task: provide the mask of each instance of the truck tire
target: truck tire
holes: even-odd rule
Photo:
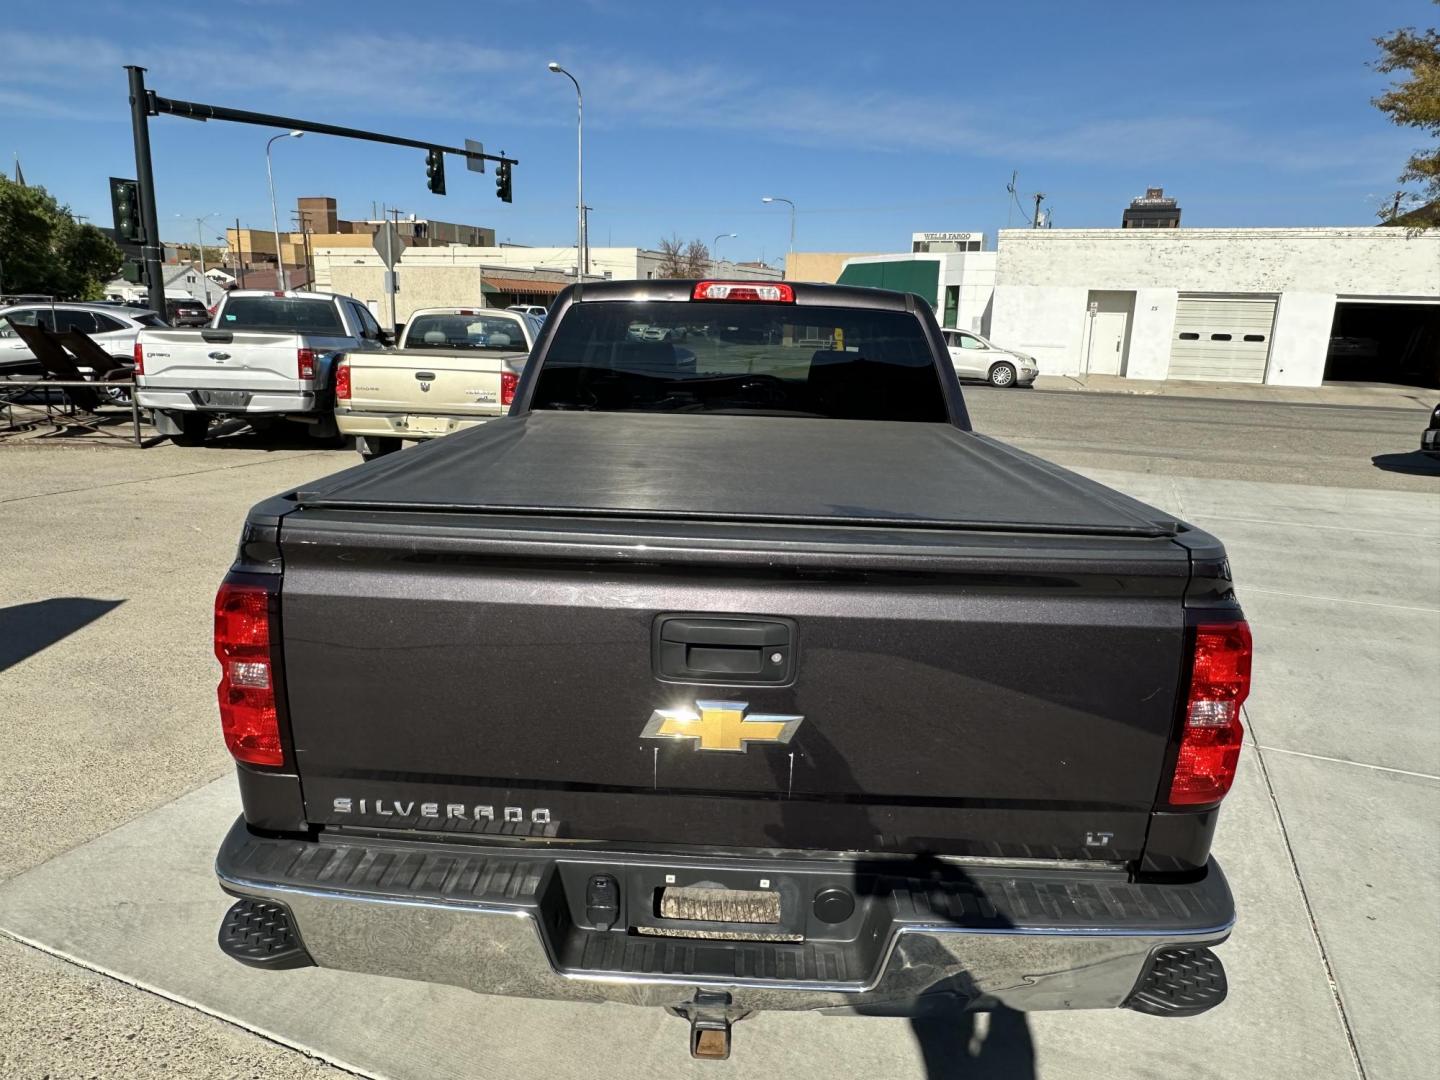
[[[178,432],[170,435],[171,440],[177,445],[189,447],[203,445],[209,425],[209,418],[206,414],[197,412],[166,412],[166,417],[179,428]]]
[[[988,380],[991,385],[1002,388],[1014,387],[1016,380],[1016,369],[1010,363],[1001,361],[993,365],[988,373]]]
[[[357,440],[357,447],[366,462],[399,451],[403,445],[403,440],[395,437],[367,436],[361,440]]]

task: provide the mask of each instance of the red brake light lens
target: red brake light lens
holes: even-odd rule
[[[794,303],[793,286],[781,283],[731,282],[718,281],[701,281],[695,285],[691,300]]]
[[[1180,746],[1173,774],[1169,798],[1170,805],[1198,805],[1218,802],[1227,794],[1235,778],[1244,732],[1240,712],[1250,688],[1253,645],[1248,624],[1242,621],[1201,625],[1196,630],[1191,678]]]
[[[500,404],[507,406],[512,404],[514,398],[519,376],[511,371],[502,371],[500,375]]]
[[[335,373],[335,391],[337,399],[348,400],[352,397],[351,378],[351,370],[347,362],[342,361],[337,365]]]
[[[314,379],[315,359],[314,350],[302,348],[297,350],[297,358],[298,378],[302,380]]]
[[[143,345],[138,339],[134,344],[133,352],[134,374],[139,375],[144,375],[144,366]]]
[[[221,585],[215,601],[214,650],[223,670],[217,693],[226,748],[237,760],[257,765],[278,766],[283,764],[283,751],[280,738],[270,647],[270,591],[263,586],[226,582]]]

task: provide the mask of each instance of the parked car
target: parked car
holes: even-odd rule
[[[135,347],[138,404],[151,410],[156,429],[181,445],[201,445],[212,419],[237,416],[256,422],[284,418],[306,423],[315,438],[335,437],[333,366],[339,353],[386,349],[390,339],[363,304],[347,296],[301,291],[236,290],[225,294],[212,326],[201,329],[150,329],[140,334]]]
[[[336,372],[336,424],[341,434],[355,437],[357,449],[366,460],[399,450],[404,442],[431,439],[482,423],[507,412],[526,359],[541,330],[536,317],[507,309],[433,308],[416,310],[410,317],[396,351],[348,353],[341,357]]]
[[[542,305],[511,305],[505,310],[530,315],[538,318],[544,320],[548,314],[548,308]]]
[[[981,335],[970,331],[944,330],[943,335],[956,375],[965,379],[982,379],[997,387],[1030,386],[1038,375],[1038,364],[1032,356],[997,346]]]
[[[166,327],[166,323],[151,311],[126,308],[112,305],[46,301],[0,307],[0,314],[25,325],[36,325],[55,332],[75,330],[88,335],[111,356],[127,365],[132,363],[135,343],[141,330]],[[27,345],[0,318],[0,377],[10,374],[38,374],[41,369]],[[88,373],[89,369],[82,365],[81,371]]]
[[[974,431],[933,314],[900,292],[795,283],[604,281],[566,290],[520,380],[511,414],[411,452],[312,481],[254,506],[214,609],[222,731],[239,770],[242,813],[218,850],[219,885],[236,900],[220,925],[219,948],[254,968],[328,967],[531,997],[661,1006],[689,1020],[692,1055],[726,1057],[733,1022],[758,1010],[850,1009],[903,1017],[932,1008],[1129,1009],[1155,1016],[1190,1016],[1220,1004],[1227,991],[1217,947],[1230,934],[1236,906],[1210,842],[1241,753],[1252,644],[1220,540],[1162,511]],[[738,369],[730,344],[696,340],[688,371],[670,343],[632,340],[628,323],[678,327],[718,321],[751,342]]]
[[[201,301],[190,299],[166,299],[167,320],[172,327],[196,327],[208,325],[212,316]]]
[[[1428,428],[1422,433],[1421,450],[1432,456],[1440,457],[1440,405],[1437,405],[1431,415]]]

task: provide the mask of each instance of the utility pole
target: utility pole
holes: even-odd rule
[[[313,289],[315,273],[310,241],[310,231],[308,225],[308,220],[302,212],[297,209],[291,213],[297,230],[301,233],[304,251],[307,279],[306,286]]]
[[[142,231],[141,260],[145,273],[150,309],[163,318],[166,313],[161,263],[162,250],[160,245],[148,124],[150,103],[144,80],[145,68],[128,64],[127,71]]]
[[[588,236],[588,213],[594,209],[587,205],[583,205],[582,230],[582,234],[584,249],[584,273],[589,274],[590,258],[590,248]]]
[[[386,261],[388,265],[385,280],[389,303],[391,332],[398,325],[396,296],[397,288],[397,273],[395,269],[394,244],[398,227],[399,215],[402,211],[398,208],[386,208],[382,206],[385,214],[386,242]]]
[[[242,236],[239,217],[235,221],[235,247],[237,279],[237,287],[243,289],[245,285],[244,276],[244,258]]]
[[[1040,209],[1042,201],[1047,197],[1043,192],[1037,192],[1034,196],[1034,202],[1035,206],[1034,215],[1031,224],[1033,229],[1038,229],[1040,226]]]

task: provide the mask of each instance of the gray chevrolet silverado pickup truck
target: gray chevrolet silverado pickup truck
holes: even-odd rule
[[[237,760],[243,809],[216,859],[220,885],[237,900],[219,930],[223,951],[254,967],[317,966],[456,985],[487,993],[662,1006],[689,1020],[693,1055],[728,1056],[732,1022],[766,1008],[912,1016],[938,1009],[1126,1008],[1160,1016],[1191,1016],[1223,1001],[1226,978],[1213,951],[1234,923],[1234,901],[1209,846],[1239,755],[1252,645],[1220,542],[1178,519],[972,430],[938,325],[917,297],[878,290],[784,283],[642,281],[584,284],[562,294],[527,364],[508,417],[337,474],[254,506],[215,606],[223,734]],[[669,333],[638,341],[627,330],[636,320]]]

